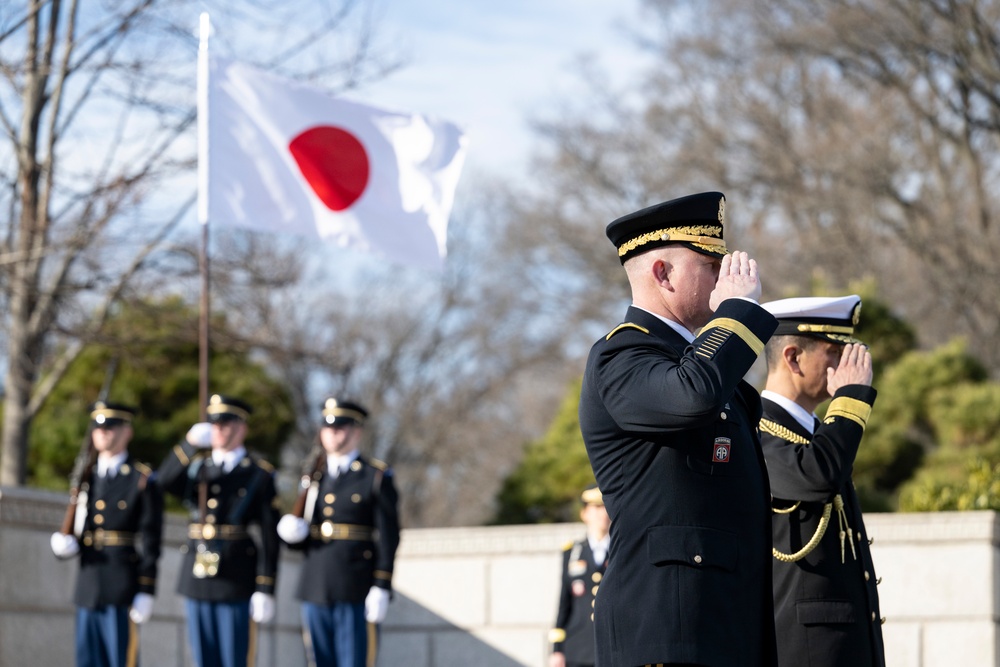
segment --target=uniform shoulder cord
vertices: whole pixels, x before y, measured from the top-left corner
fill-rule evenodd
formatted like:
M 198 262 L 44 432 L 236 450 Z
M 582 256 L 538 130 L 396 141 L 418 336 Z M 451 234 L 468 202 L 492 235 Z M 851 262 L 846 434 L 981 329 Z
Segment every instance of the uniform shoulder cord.
M 842 496 L 837 493 L 831 503 L 824 504 L 823 512 L 813 536 L 801 549 L 794 553 L 786 554 L 772 547 L 772 554 L 774 558 L 782 562 L 791 563 L 802 559 L 816 548 L 827 530 L 833 509 L 837 510 L 839 529 L 841 561 L 845 563 L 845 539 L 850 545 L 852 556 L 857 559 L 853 538 L 853 532 L 848 524 Z M 760 430 L 795 444 L 809 444 L 809 440 L 770 420 L 762 419 L 760 423 Z M 771 508 L 775 514 L 789 514 L 799 508 L 801 501 L 797 501 L 789 508 Z

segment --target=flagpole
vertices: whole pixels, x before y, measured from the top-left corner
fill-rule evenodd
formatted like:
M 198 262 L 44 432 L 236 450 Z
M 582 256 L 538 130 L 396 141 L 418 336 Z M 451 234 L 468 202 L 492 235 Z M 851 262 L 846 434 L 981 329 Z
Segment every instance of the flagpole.
M 210 291 L 208 244 L 209 240 L 208 199 L 208 115 L 209 111 L 208 96 L 208 80 L 209 74 L 208 41 L 211 28 L 208 12 L 200 13 L 197 89 L 198 165 L 198 217 L 202 227 L 199 261 L 199 270 L 201 282 L 201 291 L 199 313 L 199 394 L 200 420 L 205 422 L 208 397 Z

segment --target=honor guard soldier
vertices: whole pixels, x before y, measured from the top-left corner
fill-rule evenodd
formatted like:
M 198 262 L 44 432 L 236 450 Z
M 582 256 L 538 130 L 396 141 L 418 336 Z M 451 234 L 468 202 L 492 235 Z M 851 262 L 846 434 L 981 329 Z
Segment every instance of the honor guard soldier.
M 51 548 L 58 558 L 67 558 L 80 554 L 80 566 L 74 598 L 77 609 L 75 646 L 77 667 L 123 667 L 136 665 L 138 658 L 138 634 L 136 626 L 146 621 L 152 613 L 162 532 L 163 501 L 151 470 L 131 457 L 127 450 L 133 434 L 132 423 L 136 410 L 126 405 L 99 401 L 92 406 L 88 449 L 90 456 L 79 480 L 71 524 L 51 537 Z
M 860 296 L 829 298 L 792 298 L 762 304 L 780 323 L 766 350 L 768 371 L 760 430 L 773 498 L 773 569 L 775 614 L 780 664 L 820 667 L 885 667 L 876 578 L 859 502 L 851 480 L 852 468 L 877 393 L 872 384 L 872 361 L 869 349 L 853 337 L 861 306 Z M 822 422 L 813 414 L 817 407 L 832 396 Z
M 307 462 L 300 495 L 293 512 L 282 517 L 278 527 L 279 536 L 293 548 L 305 552 L 296 597 L 301 600 L 306 652 L 311 667 L 365 667 L 375 664 L 378 637 L 377 626 L 384 620 L 390 598 L 394 558 L 400 540 L 396 490 L 391 469 L 383 462 L 361 456 L 358 450 L 369 411 L 355 402 L 330 398 L 324 401 L 319 439 L 321 446 Z
M 163 462 L 158 475 L 164 490 L 182 499 L 190 511 L 187 544 L 181 548 L 183 556 L 177 591 L 186 598 L 187 625 L 193 658 L 199 667 L 230 667 L 254 665 L 256 624 L 269 622 L 275 611 L 274 593 L 279 548 L 274 470 L 268 463 L 247 453 L 244 444 L 251 407 L 240 399 L 216 394 L 211 397 L 207 409 L 208 422 L 194 425 Z M 248 525 L 259 526 L 260 545 L 248 534 Z
M 597 597 L 594 616 L 598 667 L 631 667 L 650 664 L 770 666 L 776 664 L 770 576 L 770 500 L 766 470 L 756 430 L 760 415 L 760 397 L 743 379 L 776 326 L 775 318 L 757 304 L 761 290 L 755 261 L 742 252 L 727 253 L 724 239 L 725 197 L 710 191 L 658 204 L 612 221 L 606 231 L 624 267 L 633 295 L 625 320 L 593 345 L 586 365 L 579 409 L 580 425 L 592 466 L 611 519 L 611 558 Z
M 556 625 L 548 634 L 553 645 L 549 663 L 550 667 L 593 667 L 595 660 L 593 613 L 596 595 L 607 565 L 610 520 L 605 507 L 600 489 L 594 484 L 586 488 L 581 496 L 583 506 L 579 514 L 586 527 L 587 535 L 584 539 L 569 543 L 563 550 L 561 585 Z

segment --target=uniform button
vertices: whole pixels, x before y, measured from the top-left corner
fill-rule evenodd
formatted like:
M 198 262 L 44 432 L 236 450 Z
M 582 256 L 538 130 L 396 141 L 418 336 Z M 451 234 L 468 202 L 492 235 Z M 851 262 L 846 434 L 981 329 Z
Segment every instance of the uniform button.
M 363 555 L 366 560 L 370 560 L 371 559 L 373 554 L 370 550 L 365 550 L 367 551 L 364 551 Z
M 182 554 L 186 554 L 189 550 L 188 545 L 185 544 L 181 546 L 179 550 Z
M 209 515 L 205 517 L 205 522 L 209 524 L 214 524 L 217 520 L 215 516 L 213 515 Z
M 725 420 L 729 417 L 728 416 L 726 412 L 721 412 L 720 415 L 720 419 Z
M 103 516 L 103 515 L 98 514 L 94 516 L 94 523 L 98 525 L 102 525 L 103 524 L 105 520 Z
M 328 517 L 333 515 L 335 513 L 334 512 L 333 508 L 329 507 L 325 507 L 324 509 L 323 507 L 323 514 Z
M 361 498 L 360 494 L 354 493 L 356 494 L 352 494 L 351 498 L 352 502 L 357 503 L 361 502 Z
M 592 580 L 596 583 L 600 582 L 602 579 L 602 574 L 599 572 L 594 572 L 592 575 Z
M 884 625 L 886 621 L 886 617 L 882 617 L 880 620 L 880 624 L 882 624 Z
M 97 500 L 95 503 L 95 507 L 97 510 L 101 510 L 105 509 L 106 505 L 105 501 L 103 500 Z
M 869 581 L 870 579 L 870 577 L 869 572 L 865 571 L 864 573 L 864 577 L 865 581 Z
M 119 509 L 123 510 L 127 508 L 127 502 L 124 500 L 120 500 L 117 505 Z
M 213 485 L 212 485 L 210 491 L 214 494 L 219 494 L 221 491 L 221 486 L 217 484 Z
M 880 576 L 877 580 L 876 578 L 876 585 L 878 585 L 882 582 L 882 578 Z
M 120 469 L 120 472 L 127 475 L 130 471 L 130 467 L 127 464 L 123 464 Z
M 592 589 L 592 595 L 596 596 L 599 588 L 599 586 L 595 585 Z
M 244 488 L 240 488 L 237 492 L 238 497 L 243 497 L 247 495 L 247 490 Z
M 871 613 L 871 618 L 873 622 L 875 621 L 876 617 L 876 613 L 874 612 Z
M 868 540 L 868 544 L 871 545 L 872 545 L 874 541 L 874 537 L 870 537 Z
M 331 504 L 335 501 L 335 495 L 331 493 L 329 493 L 325 495 L 324 499 L 326 503 Z
M 212 509 L 217 508 L 219 503 L 217 499 L 213 498 L 207 501 L 207 507 L 210 508 L 214 508 Z
M 860 543 L 861 539 L 861 535 L 860 531 L 856 533 L 856 538 Z
M 696 554 L 693 558 L 694 562 L 698 564 L 702 563 L 703 559 L 701 555 Z

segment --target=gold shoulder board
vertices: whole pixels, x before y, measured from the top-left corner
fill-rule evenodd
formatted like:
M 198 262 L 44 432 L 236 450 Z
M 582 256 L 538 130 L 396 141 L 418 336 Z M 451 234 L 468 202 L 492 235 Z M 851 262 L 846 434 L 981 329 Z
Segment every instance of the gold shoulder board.
M 614 329 L 606 335 L 606 340 L 610 340 L 610 338 L 620 331 L 626 329 L 635 329 L 645 334 L 649 335 L 649 330 L 637 324 L 627 322 L 619 325 Z

